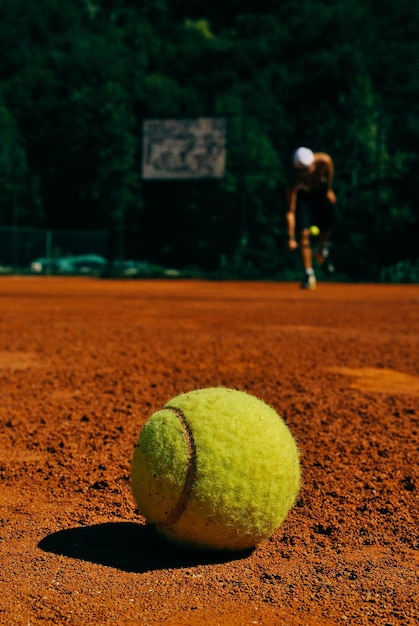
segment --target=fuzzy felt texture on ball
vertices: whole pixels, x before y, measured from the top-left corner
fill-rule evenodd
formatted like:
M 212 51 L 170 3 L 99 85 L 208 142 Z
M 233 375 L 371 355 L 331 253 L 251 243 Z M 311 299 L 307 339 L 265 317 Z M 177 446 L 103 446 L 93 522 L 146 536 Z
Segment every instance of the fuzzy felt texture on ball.
M 140 511 L 149 523 L 154 524 L 159 532 L 172 541 L 191 547 L 221 550 L 242 550 L 253 547 L 270 536 L 275 529 L 280 526 L 295 502 L 300 488 L 300 465 L 298 448 L 290 430 L 275 410 L 256 397 L 238 390 L 216 387 L 196 390 L 175 397 L 149 418 L 142 428 L 133 456 L 131 469 L 132 489 Z

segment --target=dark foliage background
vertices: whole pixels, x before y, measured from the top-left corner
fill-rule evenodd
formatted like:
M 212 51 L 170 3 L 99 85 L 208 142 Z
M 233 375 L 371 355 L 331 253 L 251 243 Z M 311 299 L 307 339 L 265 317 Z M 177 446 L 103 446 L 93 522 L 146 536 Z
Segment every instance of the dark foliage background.
M 336 265 L 347 278 L 368 279 L 378 276 L 381 267 L 417 261 L 419 228 L 417 183 L 419 127 L 419 10 L 413 0 L 299 0 L 219 1 L 185 0 L 37 0 L 0 0 L 0 225 L 29 226 L 56 229 L 107 229 L 110 235 L 109 253 L 177 267 L 226 272 L 238 276 L 273 277 L 283 275 L 296 263 L 285 250 L 284 189 L 291 152 L 301 144 L 334 156 L 339 210 L 334 233 Z M 150 182 L 141 181 L 141 128 L 144 117 L 220 115 L 228 117 L 228 166 L 222 181 Z

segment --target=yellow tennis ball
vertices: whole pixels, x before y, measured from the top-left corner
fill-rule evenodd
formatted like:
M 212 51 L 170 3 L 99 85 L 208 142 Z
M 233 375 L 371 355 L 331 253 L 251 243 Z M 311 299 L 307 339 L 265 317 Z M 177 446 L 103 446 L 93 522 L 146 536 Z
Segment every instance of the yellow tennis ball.
M 131 472 L 132 490 L 140 511 L 149 523 L 169 540 L 190 547 L 218 550 L 241 550 L 251 548 L 269 537 L 282 523 L 295 502 L 300 489 L 300 468 L 299 451 L 292 433 L 277 412 L 260 399 L 241 391 L 219 387 L 196 390 L 177 396 L 149 418 L 142 428 L 133 454 Z
M 320 232 L 320 230 L 318 226 L 314 225 L 312 225 L 309 230 L 310 230 L 310 234 L 313 236 L 318 236 Z

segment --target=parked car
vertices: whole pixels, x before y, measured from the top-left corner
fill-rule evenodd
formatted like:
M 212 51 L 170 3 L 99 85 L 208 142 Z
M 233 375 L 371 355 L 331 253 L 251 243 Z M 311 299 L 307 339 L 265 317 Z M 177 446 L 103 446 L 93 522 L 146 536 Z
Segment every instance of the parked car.
M 108 264 L 107 260 L 103 257 L 95 254 L 87 254 L 83 255 L 80 255 L 67 258 L 72 268 L 72 273 L 81 274 L 94 274 L 104 270 Z
M 107 262 L 105 258 L 99 255 L 92 254 L 79 255 L 66 257 L 46 258 L 38 258 L 31 262 L 30 268 L 33 273 L 40 274 L 94 274 L 102 271 L 106 268 Z
M 114 276 L 132 277 L 144 275 L 150 269 L 150 265 L 147 261 L 125 260 L 114 260 L 110 262 L 100 255 L 92 254 L 83 254 L 74 256 L 50 258 L 38 258 L 31 262 L 30 267 L 31 272 L 36 274 L 71 275 L 94 275 L 103 274 L 107 269 Z
M 126 277 L 133 277 L 145 274 L 150 267 L 149 263 L 145 261 L 125 260 L 115 260 L 110 264 L 111 271 L 118 275 Z
M 71 273 L 72 267 L 70 263 L 64 258 L 38 258 L 31 262 L 30 267 L 31 271 L 36 274 L 60 274 Z

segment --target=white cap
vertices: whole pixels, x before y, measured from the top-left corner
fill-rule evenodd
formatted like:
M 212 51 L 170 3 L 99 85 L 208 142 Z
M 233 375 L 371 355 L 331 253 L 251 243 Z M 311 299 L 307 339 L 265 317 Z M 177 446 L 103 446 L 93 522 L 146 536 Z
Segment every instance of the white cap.
M 295 168 L 300 169 L 304 169 L 308 167 L 313 163 L 314 159 L 314 153 L 309 149 L 305 147 L 300 147 L 294 152 L 293 159 L 293 163 Z

